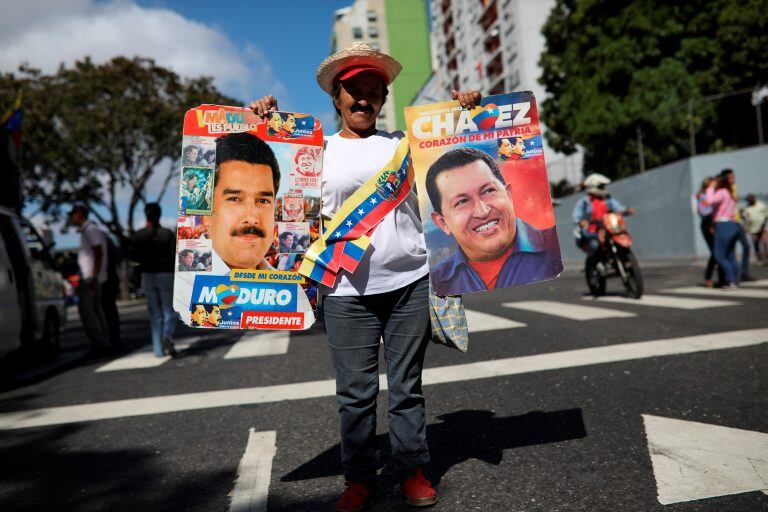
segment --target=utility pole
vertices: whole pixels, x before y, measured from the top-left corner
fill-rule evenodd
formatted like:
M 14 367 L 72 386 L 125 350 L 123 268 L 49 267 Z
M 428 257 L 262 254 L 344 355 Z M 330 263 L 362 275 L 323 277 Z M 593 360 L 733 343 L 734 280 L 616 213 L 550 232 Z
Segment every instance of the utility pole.
M 762 120 L 761 107 L 762 101 L 757 94 L 757 90 L 753 95 L 756 111 L 757 124 L 758 144 L 763 145 L 764 144 L 763 125 Z
M 696 155 L 695 130 L 694 120 L 693 105 L 693 100 L 689 100 L 687 105 L 688 109 L 689 125 L 689 143 L 691 157 Z
M 645 166 L 644 151 L 642 133 L 641 129 L 638 124 L 636 127 L 638 150 L 638 154 L 640 173 L 644 173 L 646 169 Z

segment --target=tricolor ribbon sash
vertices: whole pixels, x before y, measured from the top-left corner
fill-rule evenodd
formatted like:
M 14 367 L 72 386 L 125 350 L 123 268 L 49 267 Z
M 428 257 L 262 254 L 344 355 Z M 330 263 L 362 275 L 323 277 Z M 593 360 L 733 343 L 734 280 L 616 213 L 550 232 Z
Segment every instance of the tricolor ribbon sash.
M 298 272 L 303 275 L 328 287 L 334 286 L 341 268 L 353 274 L 370 243 L 370 235 L 383 218 L 403 201 L 411 191 L 413 176 L 409 173 L 410 159 L 407 137 L 403 137 L 397 146 L 392 159 L 379 171 L 348 198 L 344 202 L 327 225 L 321 237 L 308 248 Z

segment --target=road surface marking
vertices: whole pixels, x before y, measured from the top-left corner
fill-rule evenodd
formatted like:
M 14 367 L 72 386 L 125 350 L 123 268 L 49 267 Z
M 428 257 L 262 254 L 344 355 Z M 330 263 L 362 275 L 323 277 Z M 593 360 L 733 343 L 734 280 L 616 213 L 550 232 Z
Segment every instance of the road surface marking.
M 488 314 L 468 309 L 465 310 L 468 327 L 470 333 L 486 331 L 525 327 L 525 323 L 518 322 L 502 317 Z
M 621 296 L 583 297 L 584 300 L 602 302 L 658 307 L 689 310 L 695 310 L 708 308 L 741 305 L 739 302 L 723 300 L 703 299 L 656 295 L 644 295 L 639 299 L 635 299 Z
M 643 415 L 649 452 L 657 485 L 658 501 L 663 505 L 754 491 L 768 493 L 768 434 L 740 429 L 648 415 Z
M 95 369 L 95 372 L 104 372 L 125 370 L 140 369 L 158 367 L 172 358 L 169 356 L 157 357 L 154 352 L 151 344 L 110 362 Z M 176 350 L 181 351 L 187 349 L 192 343 L 175 343 Z M 193 343 L 199 340 L 195 339 Z
M 689 294 L 696 295 L 717 296 L 723 298 L 753 298 L 764 299 L 768 298 L 768 290 L 750 289 L 751 290 L 739 289 L 728 291 L 724 291 L 720 289 L 701 287 L 679 287 L 681 288 L 665 289 L 660 291 L 664 293 Z
M 224 359 L 246 358 L 273 355 L 279 355 L 286 354 L 288 350 L 289 340 L 289 333 L 282 331 L 263 331 L 265 332 L 246 333 L 233 345 L 224 357 Z
M 759 345 L 768 342 L 768 328 L 713 333 L 704 335 L 613 345 L 456 365 L 426 369 L 423 373 L 423 384 L 431 385 L 601 364 Z M 0 413 L 0 430 L 4 430 L 174 412 L 198 410 L 221 407 L 335 396 L 335 380 L 321 380 L 279 385 L 161 396 Z M 386 377 L 380 374 L 381 390 L 386 389 Z
M 758 279 L 760 280 L 753 281 L 741 282 L 740 285 L 742 287 L 768 287 L 768 279 Z
M 229 512 L 265 512 L 267 508 L 268 492 L 270 482 L 273 459 L 276 453 L 276 431 L 255 432 L 251 427 L 249 434 L 246 450 L 239 464 L 237 481 L 233 490 L 230 494 L 231 499 Z
M 151 343 L 129 354 L 97 368 L 94 372 L 103 372 L 125 370 L 140 369 L 157 367 L 172 359 L 168 356 L 158 357 L 154 355 L 153 349 Z M 214 340 L 230 338 L 233 334 L 224 332 L 216 333 L 179 339 L 174 343 L 176 350 L 180 352 L 187 349 L 198 342 L 206 340 Z
M 517 302 L 506 302 L 501 305 L 505 307 L 520 309 L 538 313 L 552 315 L 580 321 L 610 318 L 619 318 L 632 317 L 636 316 L 634 313 L 592 306 L 574 305 L 574 304 L 552 301 L 519 301 Z

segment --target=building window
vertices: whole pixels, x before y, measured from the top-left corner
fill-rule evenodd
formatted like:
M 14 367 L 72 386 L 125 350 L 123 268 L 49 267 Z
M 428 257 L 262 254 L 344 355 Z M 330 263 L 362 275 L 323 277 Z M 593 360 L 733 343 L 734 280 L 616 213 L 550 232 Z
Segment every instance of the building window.
M 367 18 L 369 22 L 373 22 L 377 21 L 377 16 L 376 12 L 372 10 L 368 10 L 367 13 Z
M 379 51 L 380 51 L 380 46 L 378 42 L 371 42 L 370 45 L 374 50 Z
M 353 37 L 356 39 L 360 39 L 363 37 L 363 33 L 362 28 L 358 27 L 353 27 Z
M 370 38 L 378 38 L 379 34 L 378 28 L 375 26 L 369 26 L 368 30 L 368 34 Z

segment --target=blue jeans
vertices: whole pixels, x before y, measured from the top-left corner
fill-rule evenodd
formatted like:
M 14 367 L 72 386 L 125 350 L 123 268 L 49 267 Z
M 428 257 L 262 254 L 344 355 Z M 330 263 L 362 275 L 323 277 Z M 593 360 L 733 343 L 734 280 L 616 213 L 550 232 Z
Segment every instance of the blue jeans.
M 743 226 L 740 224 L 738 224 L 739 229 L 739 233 L 738 238 L 741 246 L 742 252 L 742 259 L 741 264 L 740 275 L 742 278 L 749 275 L 750 247 L 750 241 Z
M 715 257 L 718 263 L 723 270 L 725 280 L 725 284 L 729 284 L 738 282 L 739 274 L 739 265 L 735 256 L 735 245 L 739 238 L 741 230 L 740 225 L 734 222 L 715 222 L 714 245 Z
M 151 335 L 153 350 L 156 356 L 163 357 L 164 353 L 162 345 L 162 338 L 166 337 L 172 340 L 175 331 L 177 318 L 173 306 L 173 292 L 174 274 L 170 272 L 160 272 L 156 273 L 141 273 L 141 286 L 146 296 L 151 325 Z
M 378 360 L 380 338 L 383 338 L 389 397 L 389 436 L 392 458 L 408 468 L 425 465 L 430 461 L 426 438 L 425 407 L 421 380 L 425 350 L 431 335 L 428 301 L 428 277 L 426 276 L 405 287 L 386 293 L 364 296 L 329 296 L 324 299 L 325 322 L 336 381 L 336 395 L 339 406 L 342 461 L 346 479 L 355 482 L 372 484 L 376 477 L 376 400 L 379 389 Z

